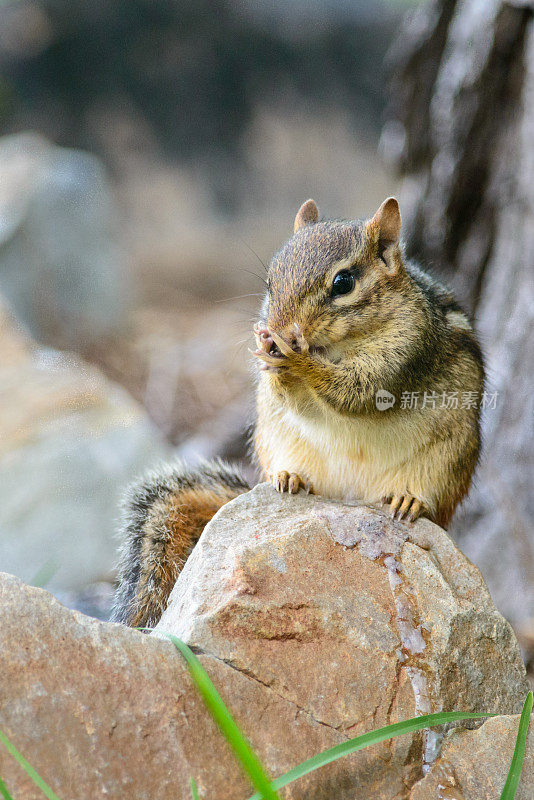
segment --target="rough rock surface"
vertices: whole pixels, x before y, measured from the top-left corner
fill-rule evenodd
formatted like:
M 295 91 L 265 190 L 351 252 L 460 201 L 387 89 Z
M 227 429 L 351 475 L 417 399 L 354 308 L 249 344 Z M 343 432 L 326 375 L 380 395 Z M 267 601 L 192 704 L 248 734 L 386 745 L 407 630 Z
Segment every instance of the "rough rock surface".
M 414 787 L 409 800 L 495 800 L 499 797 L 505 782 L 514 750 L 520 716 L 500 716 L 489 720 L 476 731 L 454 731 L 444 744 L 441 757 L 437 760 L 428 774 Z M 527 741 L 527 747 L 520 781 L 515 800 L 532 800 L 534 789 L 534 715 L 531 720 Z
M 289 499 L 263 484 L 222 509 L 208 527 L 177 582 L 168 608 L 158 626 L 233 666 L 317 721 L 348 737 L 420 713 L 443 710 L 519 712 L 527 688 L 518 647 L 509 624 L 497 613 L 479 571 L 461 554 L 441 528 L 422 520 L 411 530 L 403 524 L 389 521 L 381 511 L 340 505 L 304 495 Z M 407 786 L 420 776 L 423 763 L 431 760 L 436 737 L 417 734 L 357 755 L 358 775 L 338 797 L 401 797 Z M 268 764 L 275 772 L 282 764 Z
M 85 800 L 102 796 L 120 800 L 190 800 L 189 776 L 197 778 L 201 797 L 223 800 L 244 800 L 252 793 L 228 748 L 202 704 L 173 645 L 122 626 L 102 623 L 61 606 L 48 592 L 23 585 L 17 578 L 0 573 L 0 607 L 4 624 L 0 627 L 0 691 L 3 698 L 0 727 L 62 800 Z M 201 656 L 201 661 L 250 740 L 273 771 L 283 771 L 306 758 L 344 740 L 344 736 L 310 716 L 259 683 L 213 657 Z M 287 797 L 314 799 L 349 796 L 361 766 L 349 757 L 322 770 L 309 780 L 303 780 Z M 0 745 L 0 774 L 15 799 L 42 800 L 42 793 Z
M 168 450 L 137 404 L 123 390 L 104 378 L 99 371 L 71 356 L 37 346 L 22 332 L 0 305 L 0 521 L 0 567 L 31 582 L 39 575 L 51 578 L 47 584 L 54 591 L 76 590 L 92 582 L 109 576 L 116 559 L 115 531 L 118 500 L 125 484 L 151 461 L 166 457 Z
M 423 520 L 412 531 L 419 544 L 407 542 L 408 528 L 371 509 L 340 506 L 318 498 L 280 496 L 264 484 L 225 507 L 210 524 L 181 575 L 160 628 L 177 633 L 202 650 L 201 661 L 272 775 L 280 774 L 318 752 L 359 733 L 431 708 L 518 712 L 526 690 L 524 672 L 512 630 L 494 608 L 478 571 L 463 557 L 440 529 Z M 3 698 L 0 727 L 63 800 L 85 800 L 89 797 L 135 798 L 139 800 L 189 800 L 188 777 L 196 777 L 202 797 L 224 800 L 245 800 L 252 792 L 190 683 L 180 657 L 168 641 L 115 625 L 102 623 L 64 608 L 46 592 L 25 586 L 13 577 L 0 578 L 0 692 Z M 284 796 L 293 800 L 406 800 L 422 773 L 425 747 L 421 733 L 379 745 L 341 760 L 288 787 Z M 4 749 L 0 747 L 0 773 L 14 797 L 36 800 L 42 796 Z

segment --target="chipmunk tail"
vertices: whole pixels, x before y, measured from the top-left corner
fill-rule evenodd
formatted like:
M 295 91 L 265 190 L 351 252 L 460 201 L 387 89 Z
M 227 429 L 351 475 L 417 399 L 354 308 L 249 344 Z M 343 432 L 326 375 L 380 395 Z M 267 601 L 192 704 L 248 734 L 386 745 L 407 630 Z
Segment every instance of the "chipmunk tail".
M 118 568 L 119 583 L 115 597 L 111 620 L 135 627 L 152 627 L 156 625 L 167 605 L 167 601 L 178 576 L 206 525 L 220 508 L 234 498 L 251 488 L 238 469 L 219 460 L 203 463 L 195 468 L 188 468 L 179 462 L 154 471 L 127 490 L 123 503 L 122 543 Z

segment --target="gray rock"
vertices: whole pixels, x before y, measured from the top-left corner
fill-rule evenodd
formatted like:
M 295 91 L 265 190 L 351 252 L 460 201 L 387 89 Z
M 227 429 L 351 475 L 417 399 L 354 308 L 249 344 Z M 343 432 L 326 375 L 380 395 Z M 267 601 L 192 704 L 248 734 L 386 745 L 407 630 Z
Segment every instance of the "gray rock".
M 116 559 L 116 542 L 114 536 L 119 498 L 124 486 L 151 461 L 165 457 L 169 451 L 140 408 L 127 394 L 77 358 L 33 345 L 0 308 L 0 346 L 2 353 L 0 368 L 0 552 L 0 566 L 30 582 L 43 582 L 53 590 L 74 590 L 110 575 Z
M 67 348 L 86 347 L 120 327 L 129 307 L 129 289 L 123 274 L 122 254 L 117 240 L 117 216 L 108 182 L 101 164 L 95 156 L 79 151 L 56 147 L 35 134 L 21 134 L 0 139 L 0 290 L 15 313 L 40 343 Z

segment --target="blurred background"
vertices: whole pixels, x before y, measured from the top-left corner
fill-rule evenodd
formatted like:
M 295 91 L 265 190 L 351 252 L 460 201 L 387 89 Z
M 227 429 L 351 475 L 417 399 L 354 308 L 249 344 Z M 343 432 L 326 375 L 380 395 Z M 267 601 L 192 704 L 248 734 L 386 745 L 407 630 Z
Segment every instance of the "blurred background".
M 519 630 L 526 651 L 534 642 L 534 547 L 532 489 L 534 466 L 532 371 L 534 366 L 532 265 L 534 254 L 532 119 L 534 53 L 531 3 L 462 3 L 456 0 L 196 0 L 0 0 L 0 568 L 53 591 L 68 604 L 106 619 L 113 589 L 118 502 L 123 486 L 152 464 L 177 454 L 191 460 L 218 455 L 241 462 L 252 476 L 246 453 L 247 426 L 252 417 L 252 383 L 247 349 L 268 260 L 290 233 L 298 205 L 312 195 L 326 217 L 366 217 L 390 194 L 400 194 L 409 250 L 452 283 L 479 325 L 489 359 L 491 387 L 499 393 L 499 406 L 485 424 L 488 453 L 474 494 L 453 531 L 487 577 L 497 603 Z

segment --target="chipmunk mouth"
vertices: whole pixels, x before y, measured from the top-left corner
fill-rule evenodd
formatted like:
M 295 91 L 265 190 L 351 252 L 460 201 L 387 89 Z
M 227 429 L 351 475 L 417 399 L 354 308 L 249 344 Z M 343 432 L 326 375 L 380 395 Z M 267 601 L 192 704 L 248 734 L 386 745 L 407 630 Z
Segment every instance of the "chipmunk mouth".
M 309 346 L 307 340 L 303 335 L 301 326 L 296 323 L 289 329 L 278 332 L 266 323 L 259 322 L 254 326 L 254 330 L 261 349 L 272 357 L 282 359 L 287 356 L 287 351 L 285 345 L 289 348 L 296 354 L 315 352 L 325 352 L 324 346 Z
M 254 327 L 254 331 L 259 345 L 259 349 L 273 357 L 278 358 L 283 358 L 283 355 L 279 348 L 274 341 L 272 337 L 271 330 L 265 323 L 259 322 Z
M 310 345 L 307 352 L 312 355 L 325 355 L 327 351 L 327 348 L 323 346 L 314 346 Z M 282 358 L 284 357 L 277 345 L 273 342 L 270 349 L 269 354 L 274 357 L 278 357 Z M 288 343 L 296 353 L 301 353 L 302 351 L 300 347 L 293 341 Z
M 276 344 L 276 343 L 272 342 L 272 343 L 269 350 L 269 355 L 276 357 L 283 358 L 283 355 Z

